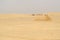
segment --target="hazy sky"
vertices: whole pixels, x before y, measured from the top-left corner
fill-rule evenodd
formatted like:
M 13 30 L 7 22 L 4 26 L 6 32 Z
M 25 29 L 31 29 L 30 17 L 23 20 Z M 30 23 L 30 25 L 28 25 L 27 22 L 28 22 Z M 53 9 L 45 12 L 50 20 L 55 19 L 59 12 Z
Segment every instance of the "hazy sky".
M 46 11 L 51 12 L 60 12 L 60 0 L 0 0 L 0 13 L 38 13 L 42 12 L 43 9 L 43 12 L 48 12 Z

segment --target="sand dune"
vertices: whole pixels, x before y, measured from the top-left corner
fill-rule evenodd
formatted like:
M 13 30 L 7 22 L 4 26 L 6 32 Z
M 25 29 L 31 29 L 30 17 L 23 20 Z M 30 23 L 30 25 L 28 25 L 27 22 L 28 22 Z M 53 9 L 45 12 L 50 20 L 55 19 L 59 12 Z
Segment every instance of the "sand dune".
M 32 16 L 32 14 L 1 14 L 0 17 L 0 40 L 60 40 L 60 13 L 48 13 L 48 15 L 51 19 L 51 21 L 34 21 L 35 17 Z

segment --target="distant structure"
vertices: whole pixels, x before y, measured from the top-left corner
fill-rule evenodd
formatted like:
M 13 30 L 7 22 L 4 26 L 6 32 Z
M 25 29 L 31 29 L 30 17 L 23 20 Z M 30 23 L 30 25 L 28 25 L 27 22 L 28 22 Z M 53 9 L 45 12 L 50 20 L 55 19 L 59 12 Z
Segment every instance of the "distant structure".
M 49 18 L 47 11 L 47 8 L 41 8 L 41 13 L 37 14 L 32 14 L 32 16 L 33 16 L 35 21 L 49 21 L 50 20 L 50 16 Z

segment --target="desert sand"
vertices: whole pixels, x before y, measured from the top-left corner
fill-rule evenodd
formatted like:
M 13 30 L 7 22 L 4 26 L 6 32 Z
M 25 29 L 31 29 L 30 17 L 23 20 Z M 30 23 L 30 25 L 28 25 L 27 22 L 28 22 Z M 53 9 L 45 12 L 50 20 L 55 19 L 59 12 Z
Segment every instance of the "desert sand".
M 37 17 L 33 16 L 31 15 L 33 14 L 0 14 L 0 40 L 60 40 L 60 13 L 56 12 L 57 13 L 51 12 L 47 14 L 49 15 L 47 16 L 49 16 L 51 20 L 49 21 L 35 21 L 33 20 Z

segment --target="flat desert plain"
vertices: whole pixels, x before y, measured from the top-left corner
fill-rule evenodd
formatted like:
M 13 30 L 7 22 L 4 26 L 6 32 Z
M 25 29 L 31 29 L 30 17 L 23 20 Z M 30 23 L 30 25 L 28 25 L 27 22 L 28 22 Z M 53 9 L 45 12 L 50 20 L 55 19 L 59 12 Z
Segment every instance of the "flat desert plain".
M 60 13 L 56 12 L 58 13 L 48 13 L 48 17 L 49 16 L 51 20 L 49 21 L 34 21 L 35 17 L 32 16 L 32 14 L 0 14 L 0 40 L 60 40 Z

